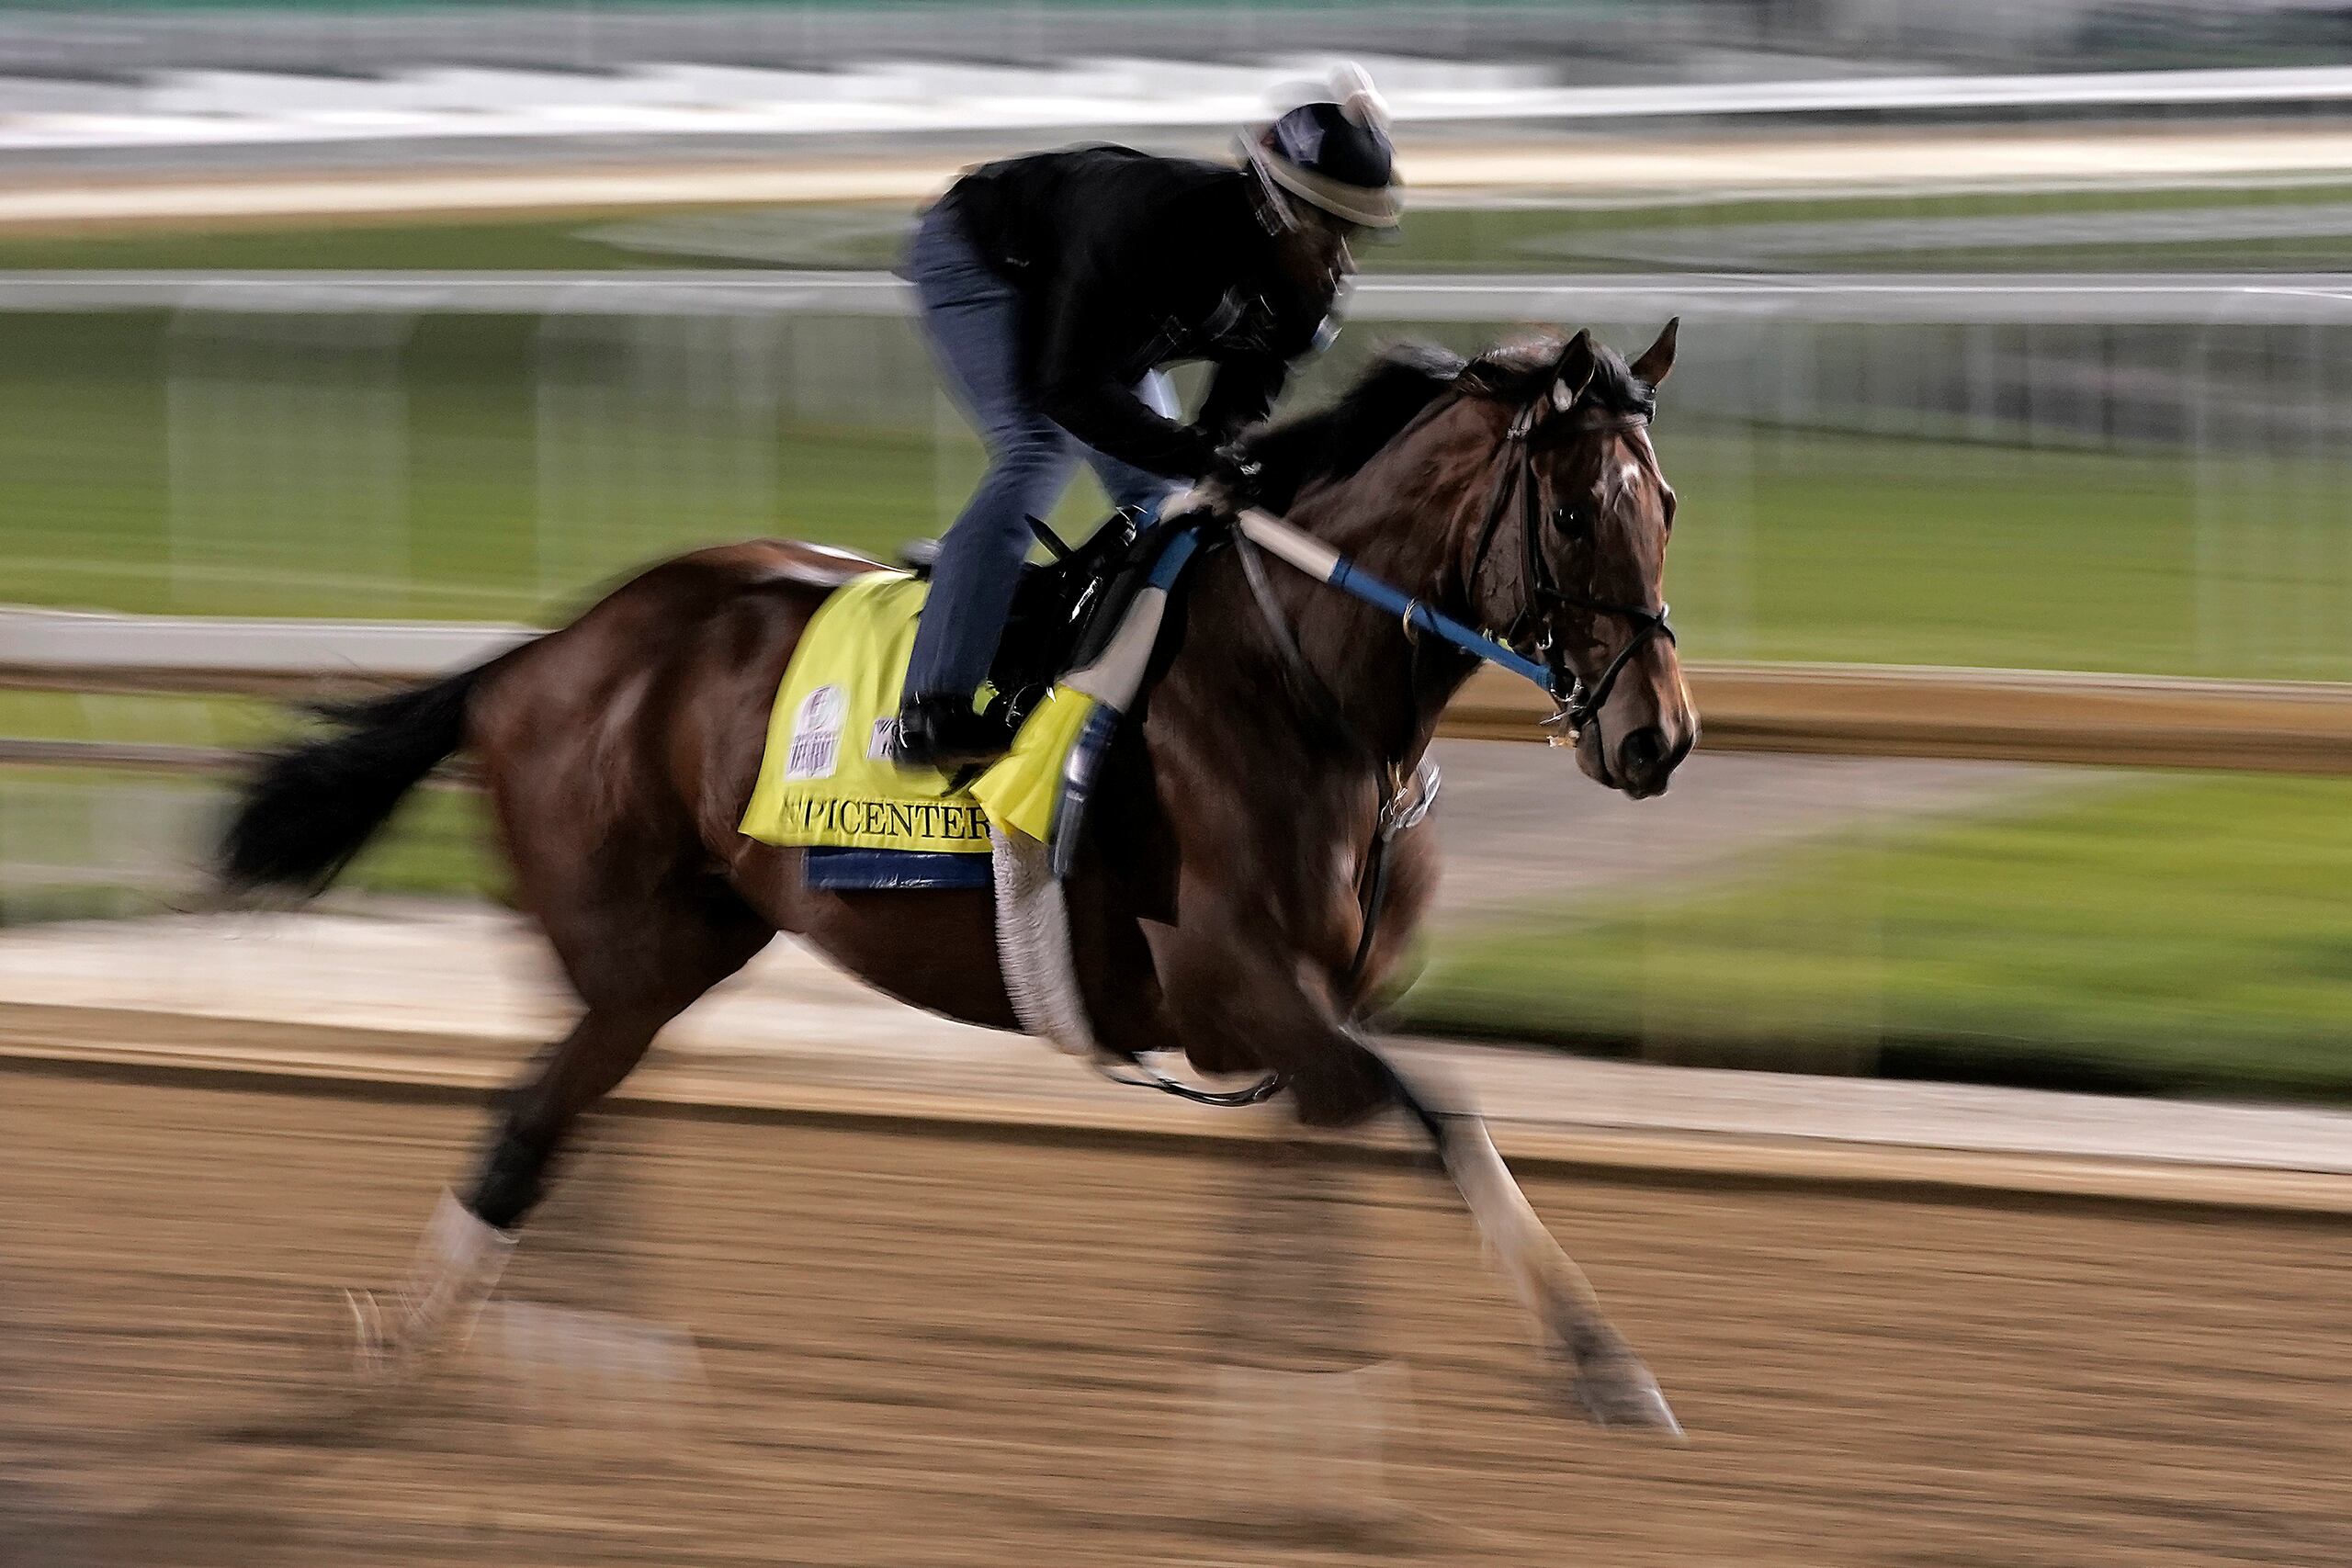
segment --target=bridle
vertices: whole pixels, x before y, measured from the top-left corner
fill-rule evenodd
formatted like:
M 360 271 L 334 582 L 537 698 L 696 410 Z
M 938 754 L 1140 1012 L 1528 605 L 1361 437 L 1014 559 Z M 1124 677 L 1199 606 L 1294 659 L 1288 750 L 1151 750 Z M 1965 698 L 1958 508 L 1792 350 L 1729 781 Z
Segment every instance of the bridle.
M 1491 635 L 1510 647 L 1532 646 L 1549 674 L 1549 691 L 1559 710 L 1545 724 L 1564 726 L 1572 743 L 1595 721 L 1627 663 L 1651 637 L 1662 636 L 1670 645 L 1678 641 L 1664 603 L 1655 611 L 1572 592 L 1560 586 L 1541 543 L 1543 486 L 1531 440 L 1541 401 L 1521 408 L 1505 434 L 1503 466 L 1464 583 L 1473 595 L 1513 493 L 1521 499 L 1522 576 L 1526 595 L 1511 623 Z M 1557 615 L 1564 608 L 1623 618 L 1634 628 L 1596 676 L 1587 681 L 1570 663 L 1558 636 Z M 1646 428 L 1650 414 L 1637 412 L 1616 414 L 1587 413 L 1576 427 L 1580 434 Z M 1574 513 L 1563 503 L 1551 509 L 1554 525 L 1564 529 Z

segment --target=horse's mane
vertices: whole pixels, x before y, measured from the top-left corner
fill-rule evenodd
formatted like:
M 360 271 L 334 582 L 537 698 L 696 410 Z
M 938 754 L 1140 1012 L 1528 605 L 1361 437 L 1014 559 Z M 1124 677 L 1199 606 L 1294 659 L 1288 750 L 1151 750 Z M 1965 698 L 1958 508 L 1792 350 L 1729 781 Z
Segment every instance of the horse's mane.
M 1247 439 L 1248 453 L 1264 467 L 1260 488 L 1262 502 L 1276 513 L 1287 511 L 1298 492 L 1310 484 L 1343 479 L 1356 472 L 1437 400 L 1457 387 L 1468 363 L 1456 355 L 1430 344 L 1404 344 L 1390 347 L 1370 364 L 1351 388 L 1324 408 L 1263 427 Z
M 1248 451 L 1262 467 L 1261 502 L 1279 513 L 1308 485 L 1344 479 L 1358 471 L 1445 394 L 1458 392 L 1516 402 L 1532 400 L 1548 386 L 1570 339 L 1542 335 L 1498 347 L 1471 361 L 1436 345 L 1407 343 L 1381 353 L 1337 400 L 1321 409 L 1263 427 L 1247 439 Z M 1634 376 L 1619 354 L 1594 339 L 1588 339 L 1595 368 L 1580 401 L 1608 413 L 1649 415 L 1655 410 L 1655 389 Z

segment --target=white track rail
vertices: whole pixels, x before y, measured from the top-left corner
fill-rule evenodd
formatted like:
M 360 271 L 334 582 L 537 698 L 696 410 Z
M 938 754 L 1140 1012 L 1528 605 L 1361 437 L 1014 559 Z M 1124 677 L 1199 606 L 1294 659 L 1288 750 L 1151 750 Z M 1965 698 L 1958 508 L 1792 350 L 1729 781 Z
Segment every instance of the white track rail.
M 534 635 L 534 628 L 504 624 L 248 619 L 115 615 L 0 607 L 0 671 L 13 675 L 47 674 L 98 682 L 164 673 L 224 682 L 408 678 L 441 673 L 480 661 Z
M 1388 275 L 1357 283 L 1349 309 L 1357 318 L 1380 321 L 1649 321 L 1677 314 L 1701 319 L 1871 323 L 2203 323 L 2219 320 L 2293 323 L 2352 321 L 2352 275 L 2343 274 L 1826 274 L 1784 276 Z M 367 272 L 21 271 L 0 274 L 0 311 L 205 310 L 298 314 L 771 315 L 899 316 L 912 311 L 905 284 L 888 273 L 707 270 L 594 272 Z
M 2175 765 L 2352 774 L 2352 684 L 2222 681 L 2057 671 L 1908 667 L 1699 663 L 1687 668 L 1713 749 L 1888 756 L 1973 757 L 2116 765 Z M 477 663 L 534 634 L 527 626 L 497 624 L 270 620 L 104 615 L 0 608 L 0 688 L 283 694 L 434 676 Z M 1489 670 L 1472 682 L 1448 712 L 1445 733 L 1469 739 L 1538 739 L 1548 704 L 1516 679 Z M 0 761 L 107 763 L 209 770 L 230 759 L 217 748 L 0 739 Z
M 0 101 L 19 109 L 0 125 L 0 151 L 376 143 L 488 139 L 548 142 L 611 136 L 716 138 L 1035 132 L 1113 128 L 1192 130 L 1241 124 L 1261 112 L 1268 86 L 1300 73 L 1301 66 L 1225 67 L 1114 58 L 1042 71 L 891 62 L 840 73 L 646 65 L 603 74 L 528 71 L 416 72 L 336 79 L 256 72 L 166 73 L 135 85 L 87 89 L 60 108 L 56 85 L 0 86 Z M 1406 124 L 1580 125 L 1777 120 L 1865 116 L 2262 111 L 2297 106 L 2324 112 L 2352 100 L 2352 69 L 2339 67 L 1902 76 L 1602 87 L 1532 84 L 1510 65 L 1385 62 L 1395 116 Z

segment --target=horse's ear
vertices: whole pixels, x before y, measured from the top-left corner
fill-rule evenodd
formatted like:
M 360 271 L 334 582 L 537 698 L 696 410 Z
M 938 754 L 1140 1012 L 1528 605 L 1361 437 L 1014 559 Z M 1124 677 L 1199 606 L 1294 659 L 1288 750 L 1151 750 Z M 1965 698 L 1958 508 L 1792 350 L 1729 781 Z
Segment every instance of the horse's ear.
M 1635 378 L 1654 388 L 1662 383 L 1670 373 L 1675 359 L 1679 325 L 1679 317 L 1669 319 L 1655 342 L 1637 357 L 1629 367 Z
M 1555 378 L 1549 392 L 1553 412 L 1564 413 L 1571 409 L 1591 381 L 1598 367 L 1589 331 L 1580 330 L 1565 346 L 1555 367 Z

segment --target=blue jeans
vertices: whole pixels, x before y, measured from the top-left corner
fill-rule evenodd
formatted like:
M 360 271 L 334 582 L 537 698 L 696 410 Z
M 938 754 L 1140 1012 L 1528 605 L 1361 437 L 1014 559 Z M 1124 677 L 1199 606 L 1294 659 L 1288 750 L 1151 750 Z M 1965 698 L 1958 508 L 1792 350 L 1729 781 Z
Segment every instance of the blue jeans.
M 985 681 L 1002 634 L 1021 570 L 1035 540 L 1025 518 L 1047 516 L 1084 457 L 1114 503 L 1123 506 L 1153 506 L 1178 487 L 1084 446 L 1037 409 L 1021 383 L 1020 297 L 988 267 L 944 204 L 924 216 L 901 268 L 918 292 L 922 324 L 947 385 L 983 439 L 990 465 L 978 490 L 943 537 L 925 608 L 921 616 L 905 687 L 906 696 L 973 695 Z M 1154 370 L 1136 389 L 1146 404 L 1172 418 L 1178 406 L 1165 377 Z

